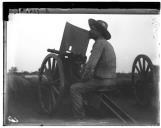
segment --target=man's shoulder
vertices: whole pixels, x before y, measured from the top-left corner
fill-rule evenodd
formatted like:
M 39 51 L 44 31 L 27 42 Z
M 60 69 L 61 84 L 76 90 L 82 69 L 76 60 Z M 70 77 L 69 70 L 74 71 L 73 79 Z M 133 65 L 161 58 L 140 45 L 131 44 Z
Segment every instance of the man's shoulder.
M 96 43 L 103 44 L 101 45 L 108 43 L 108 41 L 104 39 L 100 39 L 96 40 Z
M 99 45 L 102 45 L 108 47 L 106 46 L 111 46 L 110 42 L 105 39 L 100 39 L 95 42 Z

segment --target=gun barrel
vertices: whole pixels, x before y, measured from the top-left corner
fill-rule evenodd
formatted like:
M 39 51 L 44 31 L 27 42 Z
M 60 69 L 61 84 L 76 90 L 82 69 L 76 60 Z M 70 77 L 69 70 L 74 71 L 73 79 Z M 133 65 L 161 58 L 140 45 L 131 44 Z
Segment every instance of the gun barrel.
M 60 54 L 60 51 L 53 49 L 47 49 L 47 51 L 53 53 Z

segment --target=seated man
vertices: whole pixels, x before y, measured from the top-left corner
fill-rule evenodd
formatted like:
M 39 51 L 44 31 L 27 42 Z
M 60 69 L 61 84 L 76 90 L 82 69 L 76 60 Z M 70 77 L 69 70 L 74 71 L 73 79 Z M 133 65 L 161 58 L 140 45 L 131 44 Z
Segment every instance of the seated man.
M 107 40 L 109 40 L 111 37 L 110 33 L 107 31 L 107 27 L 108 27 L 107 23 L 101 20 L 95 21 L 97 20 L 91 19 L 89 19 L 89 25 L 91 30 L 89 32 L 90 38 L 95 40 L 95 42 L 93 46 L 91 54 L 88 61 L 85 66 L 82 78 L 82 82 L 76 83 L 72 85 L 71 86 L 70 90 L 73 108 L 72 108 L 74 116 L 74 117 L 78 118 L 82 118 L 85 117 L 85 112 L 83 106 L 83 97 L 82 97 L 84 93 L 89 93 L 87 92 L 95 91 L 103 86 L 111 86 L 115 84 L 116 72 L 116 58 L 114 50 L 112 46 Z

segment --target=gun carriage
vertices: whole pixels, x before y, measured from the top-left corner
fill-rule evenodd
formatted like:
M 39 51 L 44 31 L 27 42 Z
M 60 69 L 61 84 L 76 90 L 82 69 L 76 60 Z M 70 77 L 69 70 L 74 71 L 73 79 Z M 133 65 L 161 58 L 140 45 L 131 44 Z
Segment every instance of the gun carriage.
M 71 84 L 77 82 L 81 80 L 81 70 L 87 59 L 86 54 L 86 52 L 88 45 L 89 40 L 88 35 L 88 31 L 85 30 L 75 26 L 67 22 L 65 28 L 61 44 L 60 49 L 59 51 L 54 49 L 49 49 L 46 51 L 50 52 L 44 59 L 39 70 L 39 79 L 40 83 L 39 90 L 40 105 L 42 109 L 44 112 L 49 114 L 53 112 L 54 111 L 56 111 L 59 106 L 60 102 L 63 102 L 64 97 L 69 97 L 69 89 Z M 156 80 L 154 80 L 156 72 L 155 70 L 154 72 L 154 67 L 149 57 L 145 55 L 138 55 L 135 59 L 132 66 L 131 81 L 136 99 L 137 102 L 141 105 L 145 105 L 150 104 L 150 103 L 152 99 L 152 95 L 151 90 L 153 90 L 154 86 L 153 86 Z

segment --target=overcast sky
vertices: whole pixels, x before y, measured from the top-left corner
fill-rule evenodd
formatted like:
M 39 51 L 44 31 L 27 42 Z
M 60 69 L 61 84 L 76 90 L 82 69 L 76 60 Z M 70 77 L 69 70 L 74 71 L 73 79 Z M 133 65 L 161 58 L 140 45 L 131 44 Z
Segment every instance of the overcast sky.
M 139 54 L 146 54 L 152 60 L 153 64 L 159 64 L 159 43 L 158 39 L 159 21 L 159 15 L 125 15 L 95 14 L 9 14 L 9 20 L 7 24 L 7 69 L 9 69 L 13 66 L 17 67 L 19 71 L 35 71 L 39 69 L 44 58 L 48 54 L 46 50 L 49 48 L 54 48 L 59 50 L 60 45 L 62 38 L 64 28 L 66 22 L 70 22 L 72 24 L 85 29 L 89 31 L 88 20 L 89 18 L 93 18 L 97 20 L 105 20 L 108 24 L 108 29 L 112 36 L 112 37 L 109 41 L 113 46 L 116 54 L 117 60 L 117 72 L 131 72 L 132 64 L 135 58 Z M 91 39 L 87 52 L 87 56 L 89 56 L 93 43 Z

